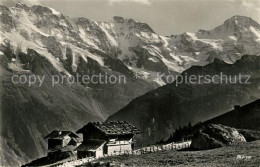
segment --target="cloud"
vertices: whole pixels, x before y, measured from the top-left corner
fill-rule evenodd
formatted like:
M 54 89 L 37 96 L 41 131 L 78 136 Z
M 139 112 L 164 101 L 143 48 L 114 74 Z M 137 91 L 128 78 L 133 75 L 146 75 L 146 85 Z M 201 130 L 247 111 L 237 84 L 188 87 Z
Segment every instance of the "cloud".
M 246 8 L 248 10 L 258 10 L 260 13 L 260 1 L 258 0 L 242 0 L 242 6 Z
M 151 0 L 109 0 L 109 4 L 112 5 L 116 3 L 128 2 L 132 2 L 144 5 L 151 5 L 152 1 L 151 3 Z

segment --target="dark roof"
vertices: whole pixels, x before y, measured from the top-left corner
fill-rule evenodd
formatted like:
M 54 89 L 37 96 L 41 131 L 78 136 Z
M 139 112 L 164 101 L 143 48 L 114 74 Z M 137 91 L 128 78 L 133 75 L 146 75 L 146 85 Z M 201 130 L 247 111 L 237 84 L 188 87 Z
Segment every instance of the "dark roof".
M 87 127 L 92 126 L 99 130 L 106 135 L 120 135 L 133 134 L 137 134 L 141 131 L 134 126 L 125 121 L 110 121 L 108 122 L 91 122 L 86 125 L 82 128 L 77 131 L 77 133 L 82 133 L 86 132 L 87 128 Z
M 79 138 L 76 134 L 70 131 L 61 131 L 55 130 L 49 134 L 43 138 L 46 139 L 62 139 L 67 136 L 70 136 L 72 138 Z
M 77 151 L 94 151 L 100 147 L 102 145 L 106 143 L 106 141 L 104 140 L 90 140 L 86 141 L 85 143 L 83 143 L 76 148 Z

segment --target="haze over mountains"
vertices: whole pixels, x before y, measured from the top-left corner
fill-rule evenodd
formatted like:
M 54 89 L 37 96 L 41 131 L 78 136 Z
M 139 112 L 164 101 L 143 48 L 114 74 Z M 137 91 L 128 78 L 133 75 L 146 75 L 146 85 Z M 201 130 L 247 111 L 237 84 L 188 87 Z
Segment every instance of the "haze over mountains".
M 258 57 L 248 57 L 238 62 L 239 65 L 231 66 L 224 63 L 234 63 L 245 54 L 259 55 L 260 45 L 260 25 L 249 17 L 241 16 L 235 16 L 225 21 L 224 24 L 212 30 L 200 30 L 195 33 L 187 33 L 165 37 L 157 34 L 149 25 L 120 17 L 115 17 L 111 20 L 106 22 L 97 22 L 84 18 L 71 19 L 54 9 L 37 5 L 29 7 L 19 2 L 15 7 L 0 6 L 0 51 L 1 135 L 2 149 L 1 156 L 5 160 L 3 164 L 16 165 L 21 164 L 46 154 L 46 143 L 43 139 L 44 135 L 55 129 L 68 130 L 75 130 L 83 126 L 89 121 L 102 121 L 128 104 L 131 100 L 165 84 L 165 80 L 156 80 L 157 73 L 164 73 L 169 76 L 179 74 L 195 65 L 203 66 L 213 62 L 215 58 L 222 60 L 220 68 L 225 67 L 227 71 L 236 72 L 249 68 L 249 72 L 257 75 Z M 124 109 L 111 118 L 134 121 L 132 116 L 138 117 L 134 122 L 146 132 L 154 131 L 146 122 L 152 120 L 154 128 L 167 128 L 171 129 L 182 124 L 186 124 L 186 120 L 197 121 L 199 117 L 208 118 L 228 109 L 235 103 L 245 103 L 257 97 L 256 92 L 257 85 L 251 85 L 250 89 L 242 93 L 237 88 L 229 86 L 225 89 L 221 87 L 211 91 L 214 93 L 207 93 L 210 88 L 216 88 L 212 85 L 207 87 L 201 86 L 181 86 L 175 89 L 169 85 L 154 91 L 165 90 L 162 96 L 152 96 L 155 100 L 146 99 L 130 110 Z M 51 83 L 51 75 L 65 75 L 74 76 L 78 73 L 92 76 L 103 72 L 109 75 L 125 75 L 127 79 L 126 84 L 60 84 L 53 87 Z M 45 82 L 40 88 L 36 85 L 29 87 L 27 85 L 13 84 L 10 77 L 15 74 L 32 74 L 46 76 Z M 207 99 L 221 98 L 228 105 L 223 106 L 216 104 L 213 112 L 205 113 L 213 107 L 205 107 L 200 116 L 194 114 L 194 118 L 189 113 L 194 107 L 189 101 L 193 104 L 200 102 Z M 172 103 L 176 95 L 167 97 L 170 92 L 177 92 L 181 98 L 175 100 L 187 99 L 185 107 L 186 114 L 182 115 L 178 110 L 172 112 L 172 108 L 177 103 Z M 226 97 L 233 93 L 249 95 L 235 100 L 222 98 L 222 91 Z M 167 118 L 172 119 L 173 113 L 181 121 L 172 126 L 169 119 L 162 124 L 167 114 L 171 116 Z M 216 73 L 214 65 L 218 61 L 202 69 L 207 73 Z M 162 105 L 171 105 L 168 110 L 162 111 Z M 136 78 L 135 74 L 142 76 L 147 76 L 147 78 Z M 229 95 L 225 94 L 226 90 L 230 90 Z M 163 133 L 153 139 L 162 137 Z

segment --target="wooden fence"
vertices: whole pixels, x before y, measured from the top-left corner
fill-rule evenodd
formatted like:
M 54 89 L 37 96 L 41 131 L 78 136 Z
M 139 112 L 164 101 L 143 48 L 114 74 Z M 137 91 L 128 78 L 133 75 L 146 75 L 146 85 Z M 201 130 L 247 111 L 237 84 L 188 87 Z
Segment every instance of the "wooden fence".
M 131 151 L 117 152 L 114 153 L 110 155 L 105 155 L 98 157 L 89 157 L 72 161 L 66 162 L 60 165 L 57 166 L 60 167 L 70 167 L 84 164 L 90 162 L 91 162 L 100 158 L 113 156 L 122 155 L 140 155 L 155 152 L 166 150 L 179 150 L 187 148 L 189 148 L 191 144 L 191 141 L 184 141 L 186 142 L 176 143 L 171 143 L 164 145 L 154 145 L 146 147 L 145 147 Z

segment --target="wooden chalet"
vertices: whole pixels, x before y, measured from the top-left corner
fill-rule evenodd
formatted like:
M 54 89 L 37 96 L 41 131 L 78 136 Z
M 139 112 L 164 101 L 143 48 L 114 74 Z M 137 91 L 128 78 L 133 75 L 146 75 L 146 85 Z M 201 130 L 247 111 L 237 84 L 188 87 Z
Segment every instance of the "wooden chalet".
M 82 128 L 77 131 L 77 133 L 82 133 L 83 135 L 83 141 L 81 145 L 76 149 L 78 158 L 79 159 L 87 157 L 100 157 L 104 155 L 110 155 L 118 153 L 129 152 L 133 150 L 134 146 L 134 142 L 133 137 L 134 139 L 135 135 L 139 134 L 140 132 L 136 127 L 124 121 L 111 121 L 109 122 L 91 122 L 86 125 Z
M 48 139 L 48 150 L 50 151 L 65 150 L 67 148 L 80 145 L 82 139 L 81 139 L 74 133 L 70 131 L 62 131 L 56 130 L 52 132 L 51 133 L 44 137 L 44 139 Z

